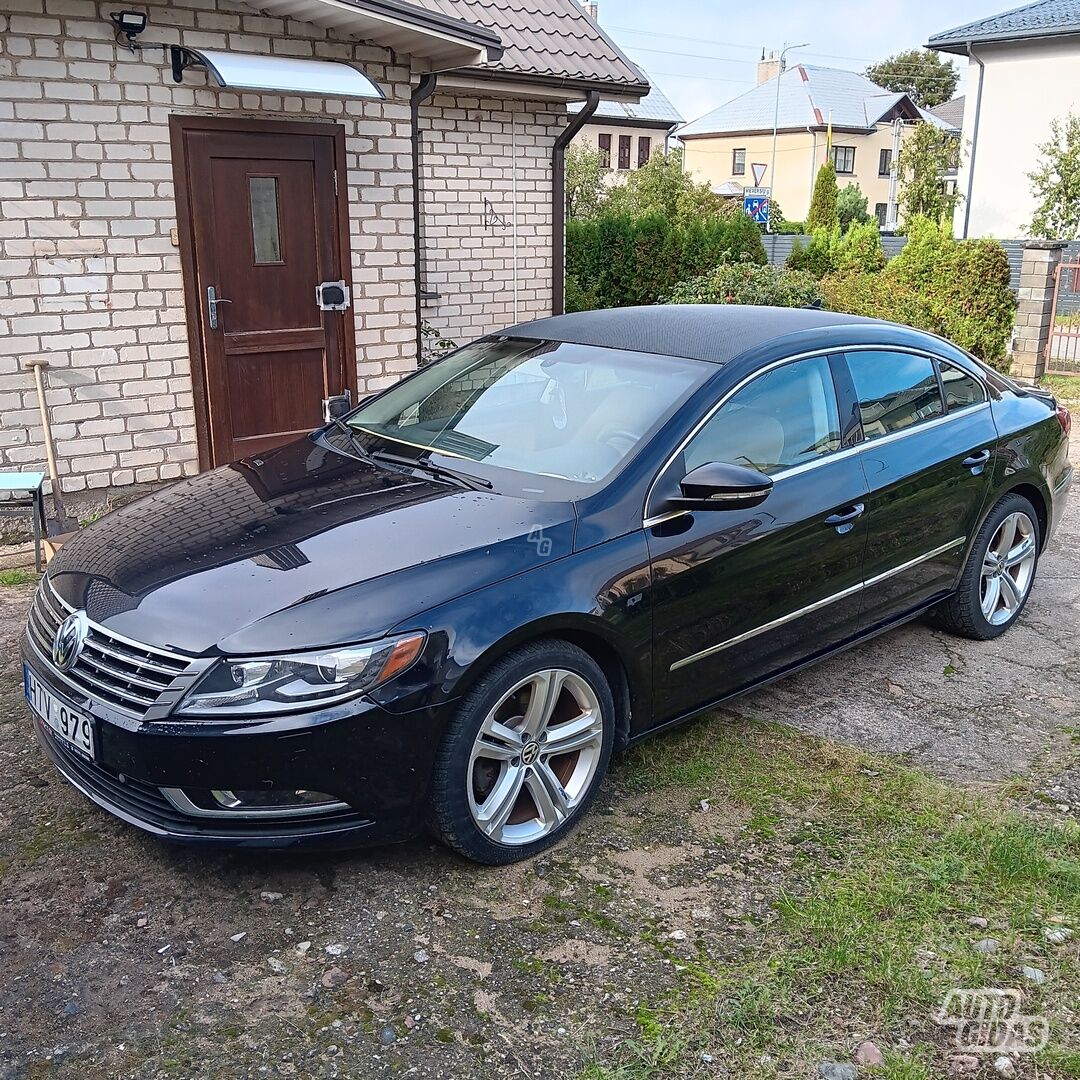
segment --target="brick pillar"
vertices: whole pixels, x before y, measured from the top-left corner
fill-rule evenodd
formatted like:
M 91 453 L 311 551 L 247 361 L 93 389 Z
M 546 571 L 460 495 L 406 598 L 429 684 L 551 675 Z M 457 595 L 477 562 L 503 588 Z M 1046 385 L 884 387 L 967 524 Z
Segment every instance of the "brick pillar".
M 1062 259 L 1062 254 L 1066 245 L 1064 241 L 1030 241 L 1025 244 L 1021 270 L 1017 312 L 1014 327 L 1014 345 L 1012 375 L 1027 381 L 1035 381 L 1044 374 L 1046 360 L 1046 350 L 1049 339 L 1055 284 L 1055 272 Z

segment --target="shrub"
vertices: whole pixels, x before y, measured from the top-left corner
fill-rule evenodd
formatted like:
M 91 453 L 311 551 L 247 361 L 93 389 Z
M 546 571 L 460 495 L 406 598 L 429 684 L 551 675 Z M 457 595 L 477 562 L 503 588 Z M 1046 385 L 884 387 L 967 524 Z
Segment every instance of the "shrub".
M 837 207 L 838 192 L 835 168 L 831 161 L 827 161 L 820 167 L 815 182 L 811 204 L 806 224 L 808 229 L 814 231 L 820 228 L 831 230 L 838 224 Z
M 863 224 L 872 220 L 868 212 L 868 197 L 862 193 L 858 184 L 849 183 L 839 190 L 837 201 L 837 217 L 842 230 L 846 231 L 854 225 Z
M 603 214 L 593 220 L 567 222 L 567 303 L 604 308 L 654 303 L 681 281 L 706 273 L 725 260 L 747 260 L 756 265 L 767 262 L 758 227 L 744 214 L 690 219 L 684 223 L 674 223 L 664 214 L 652 213 L 638 216 Z
M 820 304 L 822 297 L 817 281 L 808 273 L 742 261 L 723 263 L 707 273 L 679 283 L 665 299 L 665 303 L 704 304 L 736 304 L 805 307 Z
M 849 229 L 832 249 L 832 257 L 838 271 L 853 270 L 862 270 L 868 272 L 878 272 L 886 266 L 886 258 L 881 243 L 879 230 L 875 220 L 868 218 L 865 222 L 852 224 Z
M 932 305 L 915 289 L 891 279 L 884 273 L 869 273 L 857 269 L 826 276 L 820 283 L 826 306 L 832 310 L 896 322 L 936 333 L 943 332 Z
M 835 250 L 839 242 L 839 231 L 837 226 L 833 230 L 815 229 L 809 244 L 804 246 L 800 241 L 796 241 L 785 264 L 788 269 L 806 272 L 819 279 L 837 270 Z
M 908 242 L 900 253 L 875 274 L 870 266 L 853 263 L 822 280 L 822 290 L 829 308 L 899 322 L 942 335 L 1000 370 L 1006 370 L 1006 350 L 1011 335 L 1015 308 L 1006 253 L 999 243 L 990 239 L 956 242 L 946 228 L 924 218 L 913 218 L 909 224 Z

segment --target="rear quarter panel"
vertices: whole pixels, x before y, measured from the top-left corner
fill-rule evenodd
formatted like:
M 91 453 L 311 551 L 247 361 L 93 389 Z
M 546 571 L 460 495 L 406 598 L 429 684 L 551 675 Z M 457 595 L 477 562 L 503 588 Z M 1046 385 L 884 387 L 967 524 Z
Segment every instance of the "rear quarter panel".
M 1068 453 L 1068 440 L 1055 414 L 1054 407 L 1048 399 L 1031 395 L 1006 393 L 991 404 L 999 438 L 992 489 L 993 498 L 988 502 L 987 511 L 1000 495 L 1021 485 L 1028 485 L 1036 489 L 1042 498 L 1045 515 L 1044 544 L 1052 534 L 1061 513 L 1062 505 L 1072 474 Z

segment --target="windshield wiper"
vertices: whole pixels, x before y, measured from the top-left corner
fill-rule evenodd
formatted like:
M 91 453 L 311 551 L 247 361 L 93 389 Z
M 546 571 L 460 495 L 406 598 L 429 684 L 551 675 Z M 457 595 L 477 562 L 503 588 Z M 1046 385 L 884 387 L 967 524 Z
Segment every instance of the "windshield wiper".
M 426 457 L 416 458 L 393 454 L 385 451 L 376 451 L 368 453 L 372 460 L 385 461 L 399 466 L 420 469 L 436 477 L 450 480 L 469 490 L 491 490 L 493 486 L 491 482 L 483 478 L 436 464 Z
M 328 424 L 344 434 L 348 440 L 350 446 L 360 458 L 370 462 L 374 460 L 372 453 L 364 446 L 357 431 L 340 417 L 333 417 Z

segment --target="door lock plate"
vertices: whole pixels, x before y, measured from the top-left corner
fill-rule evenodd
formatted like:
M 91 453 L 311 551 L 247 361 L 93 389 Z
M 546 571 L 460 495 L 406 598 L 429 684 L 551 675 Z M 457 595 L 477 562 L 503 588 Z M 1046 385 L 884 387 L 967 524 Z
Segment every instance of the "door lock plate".
M 351 298 L 350 289 L 344 280 L 321 282 L 316 288 L 316 304 L 320 311 L 343 311 L 349 309 Z

